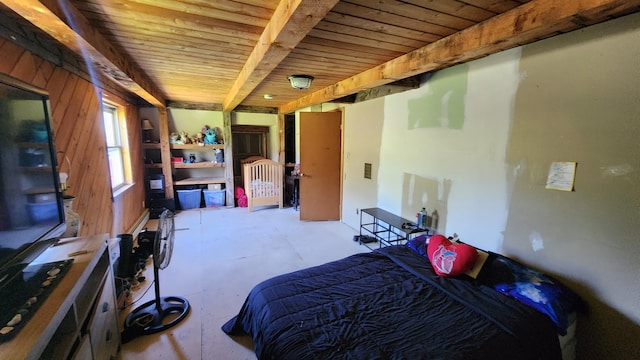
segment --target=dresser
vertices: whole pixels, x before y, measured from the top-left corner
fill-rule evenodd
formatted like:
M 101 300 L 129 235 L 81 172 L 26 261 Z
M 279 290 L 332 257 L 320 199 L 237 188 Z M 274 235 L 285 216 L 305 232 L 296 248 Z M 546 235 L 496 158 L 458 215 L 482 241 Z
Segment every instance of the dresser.
M 120 348 L 120 336 L 112 262 L 113 258 L 109 252 L 108 234 L 91 236 L 61 239 L 57 245 L 49 248 L 30 264 L 44 264 L 73 258 L 73 261 L 66 272 L 28 321 L 13 338 L 0 344 L 0 359 L 116 359 Z

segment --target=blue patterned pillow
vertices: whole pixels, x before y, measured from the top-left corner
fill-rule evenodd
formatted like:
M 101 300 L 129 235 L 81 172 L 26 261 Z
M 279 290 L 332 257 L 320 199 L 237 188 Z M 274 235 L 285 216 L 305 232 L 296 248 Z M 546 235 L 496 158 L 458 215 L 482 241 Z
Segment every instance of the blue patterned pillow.
M 491 266 L 495 274 L 492 285 L 495 290 L 512 297 L 525 304 L 547 315 L 558 326 L 558 332 L 562 335 L 566 335 L 568 324 L 568 315 L 572 312 L 584 309 L 584 304 L 578 295 L 557 280 L 549 276 L 501 255 L 496 254 Z
M 427 236 L 423 234 L 415 237 L 406 242 L 406 246 L 413 250 L 415 252 L 420 255 L 428 258 L 426 247 L 427 240 Z

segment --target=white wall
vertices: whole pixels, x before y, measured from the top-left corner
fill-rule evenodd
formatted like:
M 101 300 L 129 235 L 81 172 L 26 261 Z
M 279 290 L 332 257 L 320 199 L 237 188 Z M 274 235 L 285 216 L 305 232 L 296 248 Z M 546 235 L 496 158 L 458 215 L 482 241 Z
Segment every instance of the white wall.
M 343 134 L 345 140 L 343 148 L 343 196 L 342 221 L 357 229 L 360 217 L 359 210 L 363 208 L 376 207 L 377 201 L 380 171 L 380 159 L 382 131 L 382 126 L 384 118 L 384 99 L 380 98 L 364 103 L 356 104 L 345 108 Z M 372 179 L 364 179 L 364 163 L 372 163 Z
M 212 128 L 219 128 L 221 131 L 223 127 L 223 121 L 222 112 L 216 111 L 169 108 L 168 111 L 168 124 L 170 133 L 175 132 L 186 131 L 191 136 L 198 132 L 201 132 L 203 126 L 207 125 Z
M 429 127 L 415 127 L 409 120 L 410 103 L 434 96 L 434 88 L 448 81 L 447 69 L 427 80 L 422 88 L 347 107 L 345 124 L 348 129 L 356 124 L 365 127 L 353 132 L 357 136 L 346 134 L 345 148 L 356 147 L 362 152 L 379 155 L 377 206 L 413 221 L 419 208 L 425 206 L 430 213 L 437 209 L 439 217 L 438 231 L 451 236 L 454 231 L 461 236 L 472 235 L 479 246 L 492 250 L 499 250 L 505 225 L 510 189 L 505 185 L 507 168 L 505 161 L 506 147 L 512 114 L 512 104 L 519 79 L 517 68 L 520 50 L 515 49 L 464 65 L 465 69 L 462 73 L 467 79 L 468 89 L 464 95 L 464 126 L 460 129 L 450 128 L 445 124 Z M 377 131 L 379 127 L 371 127 L 368 121 L 384 115 L 380 136 L 362 134 L 362 130 Z M 370 206 L 351 202 L 351 198 L 345 198 L 342 205 L 346 209 Z M 351 219 L 345 217 L 343 221 L 357 229 L 359 218 Z M 426 179 L 426 183 L 432 185 L 424 187 L 416 186 L 416 177 Z M 380 137 L 381 148 L 376 150 L 377 142 L 366 141 L 371 137 Z M 345 194 L 354 190 L 350 186 L 345 186 Z M 345 185 L 350 178 L 346 173 Z
M 516 49 L 464 65 L 468 87 L 462 103 L 464 107 L 464 123 L 462 129 L 451 128 L 444 124 L 434 127 L 410 128 L 408 113 L 412 103 L 440 94 L 432 89 L 447 85 L 447 69 L 429 79 L 423 87 L 415 91 L 386 97 L 381 155 L 379 206 L 411 220 L 423 205 L 431 213 L 437 209 L 439 216 L 438 232 L 450 235 L 454 232 L 484 247 L 491 250 L 497 250 L 501 244 L 508 203 L 509 191 L 505 185 L 507 167 L 505 163 L 506 146 L 512 117 L 512 105 L 519 78 L 517 67 L 520 51 Z M 435 189 L 415 187 L 407 189 L 403 184 L 405 176 L 426 178 L 437 185 Z M 403 210 L 403 200 L 417 199 L 422 201 L 407 204 Z M 438 102 L 446 101 L 449 92 L 438 98 Z M 411 191 L 423 191 L 417 196 L 411 196 Z M 405 193 L 399 193 L 386 189 L 396 189 Z
M 513 256 L 562 279 L 587 300 L 591 312 L 579 321 L 579 358 L 640 358 L 640 224 L 640 43 L 640 13 L 507 51 L 437 72 L 418 89 L 348 106 L 345 111 L 345 169 L 343 207 L 343 221 L 357 230 L 360 219 L 352 215 L 353 209 L 372 206 L 372 199 L 377 199 L 376 205 L 411 220 L 422 206 L 439 214 L 437 231 L 449 235 L 456 233 L 465 241 L 479 247 Z M 572 193 L 544 189 L 549 166 L 554 161 L 577 161 L 576 189 Z M 358 167 L 363 157 L 378 158 L 376 195 L 363 185 Z M 380 146 L 366 139 L 374 138 L 380 122 Z

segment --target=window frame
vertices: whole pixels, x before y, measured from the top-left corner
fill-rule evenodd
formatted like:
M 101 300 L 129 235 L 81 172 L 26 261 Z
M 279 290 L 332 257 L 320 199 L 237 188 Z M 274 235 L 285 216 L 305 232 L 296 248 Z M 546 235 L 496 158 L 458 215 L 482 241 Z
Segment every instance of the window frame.
M 133 179 L 131 165 L 131 160 L 128 137 L 126 113 L 126 106 L 106 98 L 106 95 L 103 94 L 101 105 L 102 110 L 101 115 L 104 132 L 105 148 L 107 159 L 109 175 L 109 179 L 113 196 L 115 197 L 133 185 Z M 118 159 L 121 165 L 122 181 L 114 184 L 114 172 L 112 168 L 112 164 L 110 154 L 113 149 L 116 149 L 119 155 Z M 111 114 L 113 126 L 115 144 L 109 144 L 109 139 L 107 121 L 106 117 L 107 113 Z

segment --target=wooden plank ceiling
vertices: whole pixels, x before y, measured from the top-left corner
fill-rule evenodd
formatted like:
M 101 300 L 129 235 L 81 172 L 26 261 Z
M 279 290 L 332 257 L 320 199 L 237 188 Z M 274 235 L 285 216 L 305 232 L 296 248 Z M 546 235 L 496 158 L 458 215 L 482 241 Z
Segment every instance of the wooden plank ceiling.
M 351 95 L 427 72 L 439 69 L 640 10 L 639 0 L 366 0 L 34 0 L 0 0 L 7 7 L 80 55 L 89 54 L 92 64 L 115 81 L 153 105 L 160 106 L 175 104 L 199 106 L 230 111 L 238 107 L 277 108 L 282 113 Z M 286 78 L 293 74 L 307 74 L 315 77 L 310 90 L 292 89 Z

